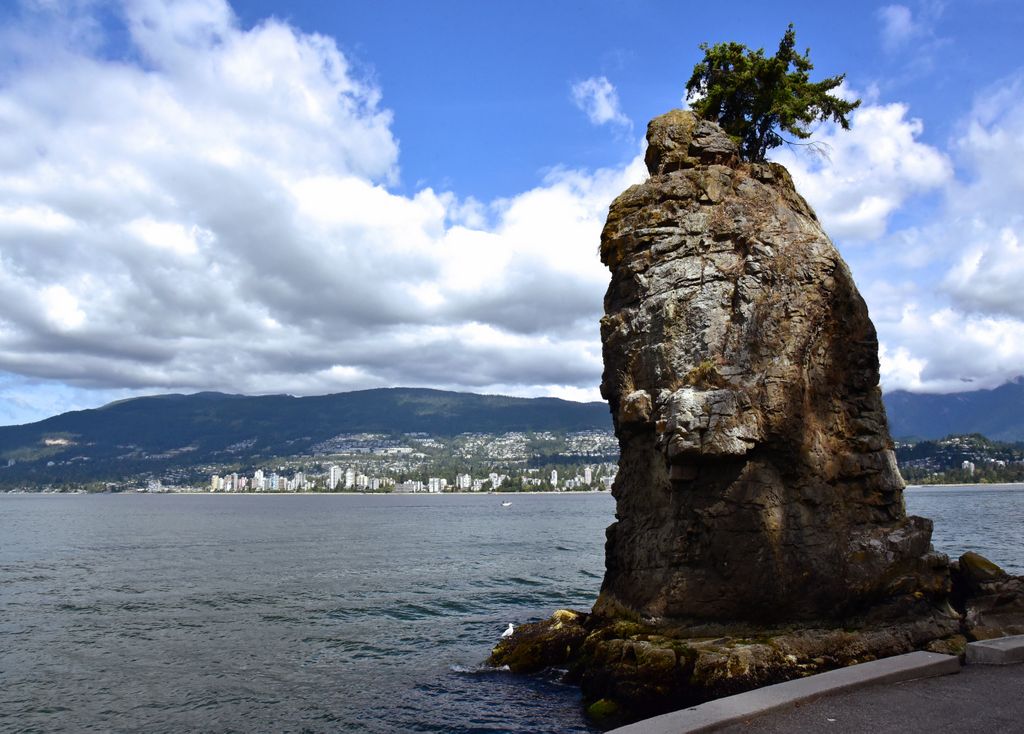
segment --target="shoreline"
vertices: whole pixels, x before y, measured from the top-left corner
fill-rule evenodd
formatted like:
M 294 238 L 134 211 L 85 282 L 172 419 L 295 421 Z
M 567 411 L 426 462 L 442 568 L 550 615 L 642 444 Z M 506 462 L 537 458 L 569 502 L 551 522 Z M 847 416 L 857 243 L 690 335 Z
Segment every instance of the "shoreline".
M 915 489 L 942 488 L 949 488 L 954 487 L 961 488 L 1017 488 L 1024 487 L 1024 482 L 1001 482 L 999 483 L 946 483 L 924 484 L 907 484 L 904 490 Z
M 470 496 L 504 498 L 526 495 L 562 495 L 611 494 L 606 490 L 585 490 L 581 491 L 558 492 L 554 491 L 490 492 L 378 492 L 211 492 L 207 491 L 185 492 L 131 492 L 135 494 L 172 494 L 234 496 L 347 496 L 376 497 L 431 497 L 454 496 Z M 128 494 L 128 492 L 123 492 L 119 494 Z
M 244 492 L 212 492 L 207 490 L 150 492 L 146 491 L 126 490 L 118 492 L 75 492 L 18 491 L 8 492 L 0 491 L 0 495 L 10 494 L 21 495 L 116 495 L 137 496 L 141 495 L 230 496 L 261 496 L 274 497 L 297 496 L 402 497 L 476 496 L 480 497 L 507 498 L 526 495 L 556 495 L 561 496 L 584 495 L 611 495 L 610 490 L 589 490 L 558 492 L 550 491 L 482 492 L 443 492 L 439 493 L 421 492 Z
M 38 491 L 26 490 L 0 491 L 1 494 L 171 494 L 215 496 L 491 496 L 508 499 L 518 495 L 553 494 L 568 496 L 575 494 L 611 494 L 610 489 L 588 489 L 568 491 L 539 491 L 535 489 L 518 491 L 477 492 L 473 491 L 421 492 L 369 492 L 347 491 L 318 491 L 274 492 L 269 491 L 213 492 L 205 489 L 166 491 L 139 491 L 131 489 L 125 491 L 111 492 L 59 491 Z M 1024 482 L 994 482 L 990 484 L 975 483 L 969 484 L 906 484 L 904 491 L 927 489 L 1024 489 Z

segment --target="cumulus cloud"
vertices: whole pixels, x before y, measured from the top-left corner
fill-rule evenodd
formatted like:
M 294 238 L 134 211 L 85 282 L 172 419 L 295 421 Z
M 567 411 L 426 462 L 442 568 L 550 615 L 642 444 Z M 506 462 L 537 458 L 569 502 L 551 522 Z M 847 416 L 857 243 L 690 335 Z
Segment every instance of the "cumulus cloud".
M 573 85 L 571 91 L 574 104 L 587 115 L 590 122 L 596 125 L 610 124 L 632 129 L 632 122 L 620 109 L 618 94 L 614 86 L 605 76 L 588 78 Z
M 1001 219 L 1020 214 L 1021 195 L 1024 190 L 1024 172 L 1020 163 L 1024 158 L 1024 72 L 1000 81 L 979 92 L 968 119 L 961 125 L 962 131 L 953 145 L 960 163 L 966 171 L 965 182 L 952 192 L 951 199 L 958 212 L 963 213 L 980 210 L 999 214 Z
M 1024 279 L 1024 220 L 1019 204 L 1024 198 L 1024 77 L 1018 76 L 1000 82 L 981 92 L 970 114 L 961 122 L 951 150 L 958 174 L 943 187 L 943 199 L 927 222 L 903 229 L 869 247 L 863 258 L 875 262 L 863 267 L 875 277 L 865 294 L 886 349 L 882 357 L 884 386 L 938 392 L 996 386 L 1024 372 L 1024 309 L 1019 292 Z M 916 281 L 892 282 L 895 271 L 907 275 L 912 268 L 920 271 Z
M 901 103 L 863 105 L 852 113 L 848 132 L 833 123 L 823 124 L 814 135 L 815 150 L 807 150 L 785 147 L 777 149 L 770 156 L 790 170 L 801 193 L 812 203 L 829 233 L 838 239 L 875 240 L 885 234 L 889 219 L 911 196 L 943 187 L 952 180 L 953 165 L 942 152 L 918 140 L 924 126 L 920 120 L 908 117 L 907 107 Z
M 1024 249 L 1014 228 L 1006 226 L 996 235 L 992 233 L 982 242 L 973 246 L 947 274 L 944 284 L 958 305 L 969 311 L 1014 317 L 1024 320 L 1024 301 L 1021 297 L 1021 288 L 1024 283 Z
M 209 389 L 310 394 L 385 385 L 423 385 L 462 390 L 596 399 L 601 363 L 597 326 L 607 275 L 595 252 L 610 199 L 646 175 L 641 156 L 622 168 L 596 171 L 554 170 L 532 190 L 487 203 L 428 188 L 403 197 L 391 188 L 399 178 L 399 146 L 378 88 L 357 74 L 332 40 L 273 20 L 243 29 L 224 0 L 133 0 L 119 6 L 118 58 L 107 58 L 104 26 L 91 19 L 92 2 L 34 4 L 20 25 L 0 30 L 11 65 L 0 69 L 0 337 L 0 418 L 26 419 L 142 392 Z M 1024 81 L 1012 78 L 984 91 L 947 155 L 921 141 L 922 124 L 902 105 L 870 101 L 854 113 L 849 133 L 824 124 L 817 136 L 829 149 L 824 159 L 777 151 L 857 272 L 879 330 L 884 386 L 936 391 L 993 386 L 1023 371 L 1024 317 L 1017 296 L 1024 238 Z M 609 81 L 598 76 L 580 89 L 578 103 L 596 124 L 628 125 Z M 891 231 L 894 216 L 926 193 L 938 200 L 931 223 Z
M 1014 319 L 965 314 L 949 307 L 928 309 L 909 302 L 899 320 L 885 324 L 885 343 L 880 354 L 882 383 L 886 390 L 899 389 L 930 392 L 950 392 L 995 387 L 1021 374 L 1021 367 L 1024 363 L 1024 322 Z
M 32 382 L 57 380 L 76 388 L 110 391 L 195 390 L 314 393 L 396 384 L 529 394 L 593 394 L 601 368 L 596 326 L 607 276 L 595 253 L 607 205 L 619 191 L 646 175 L 639 157 L 623 169 L 592 172 L 557 170 L 534 189 L 507 200 L 483 203 L 428 189 L 403 197 L 388 189 L 398 179 L 398 146 L 379 89 L 356 74 L 333 40 L 271 20 L 243 29 L 224 0 L 133 0 L 118 7 L 130 52 L 116 61 L 102 56 L 103 40 L 78 44 L 68 32 L 44 58 L 23 41 L 16 71 L 0 76 L 0 296 L 6 305 L 0 320 L 0 370 Z
M 958 308 L 971 313 L 1024 320 L 1020 288 L 1024 280 L 1024 217 L 1019 204 L 1024 198 L 1024 74 L 998 83 L 980 94 L 954 146 L 966 176 L 950 188 L 948 214 L 940 227 L 931 227 L 935 242 L 950 255 L 952 263 L 943 281 L 943 287 Z
M 791 170 L 799 190 L 816 209 L 826 230 L 836 239 L 856 274 L 880 336 L 882 387 L 939 393 L 996 386 L 1024 372 L 1024 308 L 1018 294 L 1024 278 L 1024 219 L 1019 206 L 1024 193 L 1024 77 L 1014 77 L 983 91 L 969 116 L 961 122 L 948 154 L 920 141 L 923 125 L 901 104 L 869 101 L 851 115 L 851 131 L 824 124 L 814 138 L 825 145 L 826 155 L 817 157 L 794 149 L 779 149 L 773 157 Z M 904 226 L 891 229 L 899 211 Z

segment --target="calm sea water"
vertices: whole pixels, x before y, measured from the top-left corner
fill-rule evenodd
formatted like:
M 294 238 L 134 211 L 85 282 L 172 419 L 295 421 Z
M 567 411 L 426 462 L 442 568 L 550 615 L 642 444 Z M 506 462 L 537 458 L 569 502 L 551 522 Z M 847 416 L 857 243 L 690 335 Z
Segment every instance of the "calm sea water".
M 222 731 L 498 732 L 589 731 L 579 711 L 578 692 L 553 680 L 529 680 L 479 668 L 508 623 L 543 617 L 562 606 L 590 607 L 603 577 L 603 531 L 612 519 L 614 502 L 609 495 L 522 495 L 503 509 L 500 496 L 0 495 L 0 731 Z
M 1017 575 L 1024 575 L 1024 484 L 1009 485 L 973 485 L 957 487 L 909 487 L 904 494 L 907 513 L 932 519 L 934 523 L 933 542 L 935 549 L 955 559 L 967 551 L 975 551 L 995 562 L 1008 572 Z
M 558 607 L 588 608 L 597 594 L 603 570 L 604 528 L 613 520 L 614 502 L 609 495 L 532 495 L 512 497 L 513 506 L 503 509 L 497 496 L 302 496 L 130 495 L 68 496 L 0 495 L 0 731 L 126 731 L 587 732 L 576 690 L 551 679 L 520 678 L 479 667 L 507 623 L 545 617 Z M 953 556 L 973 547 L 1016 573 L 1024 573 L 1019 529 L 1024 519 L 1024 489 L 908 489 L 907 509 L 936 519 L 936 546 Z

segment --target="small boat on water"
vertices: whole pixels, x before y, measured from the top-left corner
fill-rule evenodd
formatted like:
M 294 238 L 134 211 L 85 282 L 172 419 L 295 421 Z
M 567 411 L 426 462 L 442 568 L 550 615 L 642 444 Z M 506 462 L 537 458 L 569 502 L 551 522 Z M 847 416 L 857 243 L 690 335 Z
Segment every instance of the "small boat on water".
M 501 503 L 502 508 L 503 507 L 508 507 L 512 505 L 511 501 L 506 500 Z

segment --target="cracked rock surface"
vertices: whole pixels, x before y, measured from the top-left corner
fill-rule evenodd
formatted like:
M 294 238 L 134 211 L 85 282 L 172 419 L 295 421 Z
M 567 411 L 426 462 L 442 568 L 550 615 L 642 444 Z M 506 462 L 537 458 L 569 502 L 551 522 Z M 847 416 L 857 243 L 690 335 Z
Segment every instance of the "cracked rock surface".
M 522 673 L 557 667 L 581 687 L 589 715 L 609 726 L 804 675 L 915 650 L 961 655 L 968 640 L 1024 633 L 1024 578 L 1012 577 L 983 557 L 968 553 L 954 563 L 931 548 L 931 521 L 907 516 L 880 393 L 876 333 L 848 269 L 781 165 L 741 163 L 735 145 L 717 126 L 676 110 L 650 122 L 647 181 L 625 191 L 611 206 L 600 251 L 612 274 L 601 325 L 605 367 L 601 392 L 610 403 L 621 453 L 614 493 L 617 520 L 607 531 L 605 578 L 592 614 L 560 610 L 549 620 L 522 625 L 494 649 L 489 663 Z
M 907 516 L 880 392 L 876 333 L 848 269 L 783 166 L 740 162 L 734 142 L 717 126 L 678 109 L 652 121 L 648 130 L 650 179 L 626 191 L 613 202 L 601 239 L 601 257 L 612 273 L 601 326 L 605 367 L 601 392 L 610 403 L 621 448 L 620 470 L 613 492 L 617 501 L 617 521 L 608 531 L 606 576 L 596 613 L 721 623 L 842 619 L 876 605 L 946 595 L 949 581 L 946 559 L 930 552 L 931 522 Z

